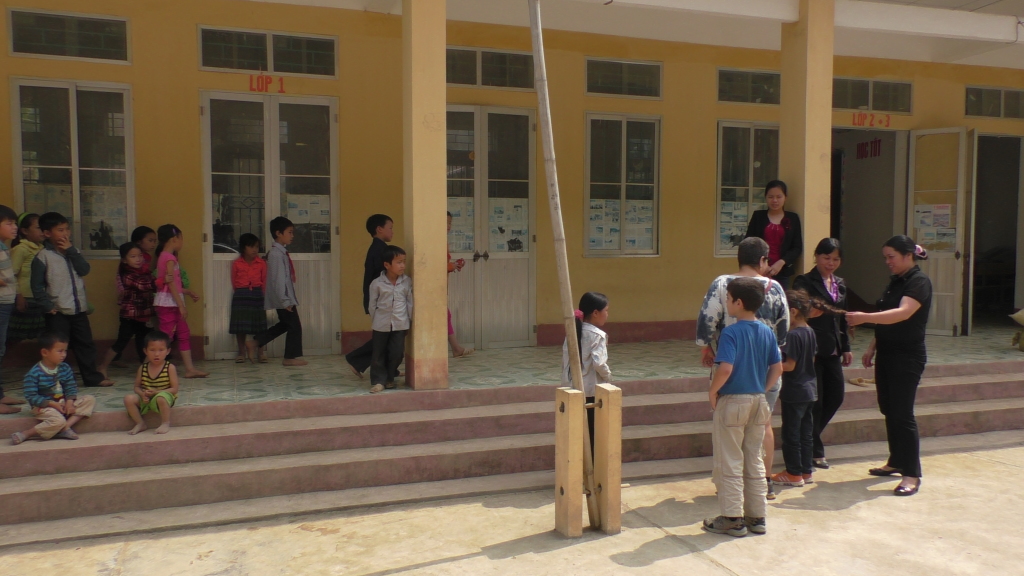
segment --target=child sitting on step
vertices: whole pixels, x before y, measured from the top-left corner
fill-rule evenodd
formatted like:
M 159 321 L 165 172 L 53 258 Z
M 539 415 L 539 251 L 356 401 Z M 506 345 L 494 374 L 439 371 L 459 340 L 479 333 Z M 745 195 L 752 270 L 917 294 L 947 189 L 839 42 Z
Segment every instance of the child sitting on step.
M 166 434 L 170 428 L 171 409 L 175 404 L 179 387 L 176 367 L 166 359 L 170 352 L 171 340 L 167 334 L 158 330 L 154 330 L 147 334 L 144 341 L 146 361 L 137 371 L 133 393 L 124 397 L 124 404 L 129 415 L 135 424 L 129 434 L 134 435 L 147 429 L 142 416 L 151 411 L 159 413 L 161 418 L 161 424 L 155 432 L 157 434 Z
M 79 438 L 72 427 L 81 420 L 91 416 L 95 406 L 95 397 L 88 395 L 78 397 L 78 390 L 71 367 L 65 361 L 68 348 L 68 337 L 62 333 L 46 332 L 38 337 L 41 359 L 24 377 L 23 392 L 26 399 L 31 406 L 33 414 L 41 423 L 23 432 L 17 432 L 12 435 L 12 444 L 17 445 L 37 435 L 44 439 L 58 438 L 74 440 Z

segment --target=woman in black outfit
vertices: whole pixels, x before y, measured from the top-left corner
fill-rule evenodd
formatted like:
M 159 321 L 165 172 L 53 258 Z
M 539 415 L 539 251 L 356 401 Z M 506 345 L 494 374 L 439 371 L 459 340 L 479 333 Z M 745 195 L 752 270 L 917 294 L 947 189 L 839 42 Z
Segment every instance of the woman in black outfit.
M 885 466 L 869 470 L 869 474 L 877 476 L 903 475 L 902 482 L 893 490 L 896 496 L 909 496 L 917 493 L 921 484 L 920 443 L 914 408 L 916 392 L 927 361 L 925 335 L 932 297 L 932 284 L 914 261 L 927 258 L 927 252 L 910 238 L 896 235 L 884 244 L 883 253 L 887 265 L 893 275 L 885 292 L 878 302 L 879 313 L 849 312 L 846 319 L 851 327 L 867 323 L 876 323 L 875 337 L 863 357 L 863 366 L 870 368 L 874 359 L 876 387 L 879 407 L 885 419 L 890 456 Z
M 789 280 L 794 273 L 794 264 L 803 251 L 801 221 L 796 213 L 783 210 L 788 193 L 786 184 L 779 180 L 773 180 L 766 185 L 765 197 L 768 209 L 753 211 L 745 237 L 756 237 L 765 240 L 769 247 L 769 263 L 771 267 L 768 274 L 782 285 L 784 289 L 789 288 Z
M 806 320 L 814 330 L 817 338 L 817 354 L 815 358 L 818 397 L 813 408 L 814 431 L 813 436 L 813 449 L 814 467 L 821 469 L 829 468 L 820 434 L 844 402 L 845 384 L 842 368 L 851 365 L 852 359 L 847 322 L 844 314 L 824 314 Z M 825 238 L 820 241 L 815 249 L 815 268 L 803 275 L 794 278 L 793 289 L 800 290 L 834 308 L 840 310 L 847 310 L 847 288 L 843 279 L 833 274 L 841 263 L 842 254 L 839 239 Z

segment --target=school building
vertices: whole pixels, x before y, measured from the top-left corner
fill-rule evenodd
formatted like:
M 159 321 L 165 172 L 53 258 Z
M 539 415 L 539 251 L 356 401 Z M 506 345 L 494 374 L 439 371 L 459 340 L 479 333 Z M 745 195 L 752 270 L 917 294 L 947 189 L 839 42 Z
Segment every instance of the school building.
M 4 0 L 0 70 L 10 87 L 0 97 L 0 195 L 0 202 L 31 212 L 60 211 L 73 219 L 74 240 L 94 266 L 87 280 L 97 340 L 111 342 L 116 334 L 115 251 L 137 225 L 177 224 L 185 233 L 181 264 L 204 299 L 189 308 L 195 347 L 209 358 L 234 357 L 234 339 L 227 334 L 231 264 L 240 233 L 253 232 L 269 245 L 269 219 L 284 214 L 297 224 L 293 252 L 307 355 L 337 354 L 367 338 L 371 326 L 360 301 L 368 215 L 382 211 L 396 219 L 394 243 L 407 249 L 416 289 L 416 312 L 406 371 L 414 388 L 447 387 L 446 304 L 450 304 L 460 342 L 482 348 L 561 344 L 562 322 L 540 138 L 527 0 Z M 800 213 L 804 224 L 804 270 L 817 239 L 836 235 L 846 248 L 841 274 L 859 298 L 873 303 L 888 280 L 879 247 L 893 233 L 908 233 L 932 251 L 925 268 L 936 286 L 932 329 L 949 336 L 968 334 L 974 322 L 1024 306 L 1021 164 L 1024 105 L 1024 0 L 953 0 L 870 2 L 834 0 L 543 0 L 544 36 L 559 179 L 574 297 L 588 290 L 605 292 L 612 302 L 611 339 L 617 342 L 691 337 L 702 296 L 713 276 L 735 270 L 734 251 L 752 211 L 763 207 L 763 185 L 778 177 L 790 184 L 787 208 Z M 468 266 L 446 278 L 445 245 Z M 453 215 L 453 230 L 446 237 L 444 203 Z

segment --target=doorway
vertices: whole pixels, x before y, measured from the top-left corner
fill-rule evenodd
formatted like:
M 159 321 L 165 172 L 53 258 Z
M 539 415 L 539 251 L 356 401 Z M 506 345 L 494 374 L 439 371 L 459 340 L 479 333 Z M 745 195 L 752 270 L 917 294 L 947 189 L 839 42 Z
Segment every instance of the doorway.
M 303 328 L 303 348 L 306 355 L 340 354 L 340 314 L 337 288 L 340 284 L 336 239 L 338 234 L 336 101 L 332 98 L 268 96 L 206 92 L 202 98 L 205 191 L 204 274 L 206 281 L 205 348 L 206 358 L 229 359 L 237 354 L 236 338 L 228 333 L 232 295 L 231 264 L 239 256 L 238 239 L 242 233 L 252 233 L 261 239 L 264 254 L 272 242 L 269 230 L 269 221 L 278 216 L 286 216 L 295 224 L 295 239 L 288 248 L 295 270 L 298 309 Z M 283 354 L 283 337 L 268 345 L 268 355 L 278 357 Z M 276 314 L 268 311 L 268 323 L 276 323 Z
M 902 221 L 904 212 L 905 193 L 899 193 L 906 180 L 898 177 L 900 165 L 905 171 L 905 132 L 852 129 L 833 129 L 832 216 L 832 235 L 840 240 L 843 249 L 843 260 L 838 273 L 846 282 L 849 290 L 851 309 L 870 309 L 888 281 L 888 273 L 880 257 L 881 245 L 897 231 L 903 233 Z M 815 244 L 821 239 L 807 238 L 806 243 Z
M 1024 292 L 1019 276 L 1022 271 L 1019 259 L 1023 252 L 1024 235 L 1020 235 L 1021 153 L 1021 137 L 978 135 L 976 165 L 973 293 L 974 321 L 986 325 L 1014 325 L 1006 316 L 1022 306 L 1020 295 Z
M 466 263 L 463 271 L 449 274 L 449 306 L 456 335 L 460 343 L 473 345 L 479 349 L 530 346 L 535 345 L 535 186 L 535 123 L 533 110 L 452 105 L 447 111 L 447 209 L 452 215 L 452 227 L 448 240 L 452 260 L 463 259 Z

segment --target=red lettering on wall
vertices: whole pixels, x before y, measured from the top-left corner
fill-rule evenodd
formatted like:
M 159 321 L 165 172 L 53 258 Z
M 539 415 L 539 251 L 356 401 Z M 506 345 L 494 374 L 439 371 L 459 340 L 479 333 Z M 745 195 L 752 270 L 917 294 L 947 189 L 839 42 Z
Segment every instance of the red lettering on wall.
M 249 76 L 249 91 L 253 92 L 270 93 L 275 80 L 275 77 L 261 73 Z M 278 88 L 277 93 L 281 94 L 286 93 L 284 86 L 284 81 L 283 77 L 276 77 Z
M 890 127 L 891 119 L 890 114 L 878 114 L 863 112 L 853 112 L 851 123 L 855 126 L 882 127 Z
M 870 158 L 881 156 L 881 146 L 882 142 L 881 139 L 875 139 L 871 141 L 858 143 L 856 146 L 856 159 L 860 160 Z

